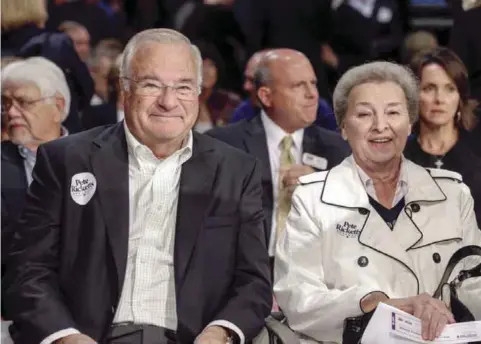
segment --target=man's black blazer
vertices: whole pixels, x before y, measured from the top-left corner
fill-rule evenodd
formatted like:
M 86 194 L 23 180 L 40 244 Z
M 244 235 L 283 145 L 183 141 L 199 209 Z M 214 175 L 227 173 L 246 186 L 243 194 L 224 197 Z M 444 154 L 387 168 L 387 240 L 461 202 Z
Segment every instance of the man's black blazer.
M 16 343 L 38 343 L 49 335 L 62 329 L 75 328 L 101 343 L 104 339 L 116 311 L 125 276 L 129 231 L 129 195 L 128 156 L 123 121 L 113 126 L 98 128 L 47 143 L 39 148 L 31 185 L 9 257 L 10 266 L 5 277 L 6 291 L 3 296 L 7 311 L 14 323 L 13 336 Z M 174 263 L 178 324 L 177 329 L 177 343 L 191 344 L 195 338 L 211 321 L 224 319 L 231 322 L 244 332 L 247 343 L 258 333 L 270 311 L 272 299 L 267 251 L 263 231 L 261 168 L 256 159 L 225 144 L 206 136 L 194 134 L 193 155 L 182 167 L 175 234 Z M 71 182 L 75 174 L 89 172 L 95 177 L 97 185 L 91 201 L 84 205 L 76 204 L 71 195 Z
M 215 128 L 207 132 L 207 134 L 255 156 L 262 161 L 263 171 L 262 175 L 263 197 L 263 205 L 266 224 L 266 237 L 267 243 L 270 236 L 273 208 L 273 187 L 268 148 L 266 135 L 260 115 L 248 120 L 244 120 L 228 126 Z M 305 128 L 303 142 L 303 153 L 309 153 L 324 158 L 328 160 L 327 170 L 339 164 L 346 157 L 350 154 L 350 148 L 338 133 L 324 129 L 314 125 Z
M 1 245 L 2 251 L 2 267 L 5 268 L 7 255 L 14 232 L 16 223 L 23 209 L 28 185 L 23 157 L 19 153 L 18 146 L 9 141 L 1 143 L 1 219 L 2 223 L 1 236 L 2 241 Z M 5 269 L 2 269 L 2 276 L 3 276 Z

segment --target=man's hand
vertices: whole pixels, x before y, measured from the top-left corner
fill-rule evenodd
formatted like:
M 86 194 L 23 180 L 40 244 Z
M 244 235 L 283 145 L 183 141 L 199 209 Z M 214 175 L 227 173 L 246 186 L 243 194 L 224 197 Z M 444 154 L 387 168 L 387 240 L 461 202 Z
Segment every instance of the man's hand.
M 302 165 L 296 164 L 287 169 L 281 169 L 280 173 L 284 187 L 288 188 L 291 194 L 294 190 L 298 183 L 298 179 L 303 176 L 309 174 L 316 172 L 312 167 L 306 165 Z
M 411 314 L 421 320 L 422 326 L 422 339 L 431 341 L 438 337 L 442 332 L 446 324 L 451 324 L 455 322 L 454 316 L 443 301 L 433 298 L 428 293 L 424 293 L 417 296 L 399 299 L 393 299 L 385 301 L 385 303 Z
M 226 329 L 220 326 L 211 326 L 205 329 L 195 340 L 194 344 L 226 344 L 228 337 L 228 333 Z
M 97 342 L 88 336 L 83 334 L 74 334 L 67 336 L 55 341 L 55 344 L 97 344 Z

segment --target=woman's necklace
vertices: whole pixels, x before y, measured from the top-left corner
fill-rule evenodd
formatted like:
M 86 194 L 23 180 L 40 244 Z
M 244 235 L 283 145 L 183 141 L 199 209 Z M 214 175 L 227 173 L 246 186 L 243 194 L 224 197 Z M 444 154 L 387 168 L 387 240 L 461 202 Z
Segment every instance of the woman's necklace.
M 445 163 L 441 160 L 444 158 L 445 154 L 443 155 L 433 155 L 433 156 L 436 160 L 435 159 L 434 165 L 435 165 L 437 169 L 441 169 L 444 164 Z

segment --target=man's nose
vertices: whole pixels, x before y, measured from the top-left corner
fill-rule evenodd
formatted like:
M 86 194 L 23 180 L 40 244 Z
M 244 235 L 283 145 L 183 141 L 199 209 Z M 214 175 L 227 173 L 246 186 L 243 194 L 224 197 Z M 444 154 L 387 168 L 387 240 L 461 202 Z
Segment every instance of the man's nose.
M 175 90 L 171 87 L 165 86 L 162 93 L 158 98 L 157 100 L 159 105 L 166 109 L 166 110 L 170 110 L 174 108 L 178 105 L 178 101 L 177 96 Z

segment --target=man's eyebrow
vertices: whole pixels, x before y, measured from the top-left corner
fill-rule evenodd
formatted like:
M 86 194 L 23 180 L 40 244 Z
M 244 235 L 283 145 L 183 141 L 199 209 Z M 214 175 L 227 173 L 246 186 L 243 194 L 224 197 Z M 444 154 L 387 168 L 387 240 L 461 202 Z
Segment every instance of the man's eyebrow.
M 391 102 L 387 104 L 388 107 L 395 106 L 400 106 L 403 104 L 400 102 Z
M 193 83 L 196 81 L 192 78 L 182 78 L 176 82 L 180 83 Z

